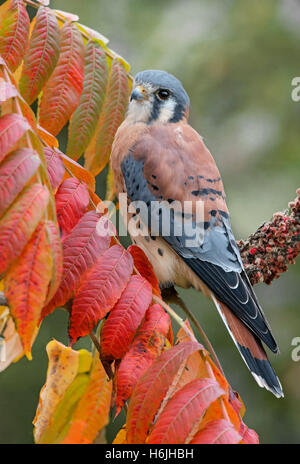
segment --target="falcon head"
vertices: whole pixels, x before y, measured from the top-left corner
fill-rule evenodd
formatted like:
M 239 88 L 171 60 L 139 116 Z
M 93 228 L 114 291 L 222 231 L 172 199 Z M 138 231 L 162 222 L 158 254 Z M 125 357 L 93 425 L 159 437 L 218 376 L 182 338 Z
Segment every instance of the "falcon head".
M 172 75 L 164 71 L 156 70 L 147 70 L 138 73 L 135 77 L 134 86 L 131 96 L 127 116 L 127 120 L 131 122 L 143 122 L 149 124 L 156 122 L 167 123 L 175 123 L 181 121 L 183 118 L 188 116 L 190 102 L 189 98 L 180 81 Z

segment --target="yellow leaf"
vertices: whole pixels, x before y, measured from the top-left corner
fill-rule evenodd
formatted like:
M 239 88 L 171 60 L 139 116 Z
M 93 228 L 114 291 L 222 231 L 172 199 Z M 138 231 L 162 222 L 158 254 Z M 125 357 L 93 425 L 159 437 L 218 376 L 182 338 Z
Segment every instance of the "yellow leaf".
M 77 375 L 79 364 L 80 353 L 66 346 L 55 340 L 48 343 L 47 348 L 46 348 L 49 360 L 46 382 L 41 391 L 39 404 L 37 410 L 33 423 L 35 427 L 34 430 L 35 443 L 40 443 L 43 439 L 43 435 L 51 425 L 55 411 L 67 390 Z
M 123 426 L 117 434 L 112 444 L 127 444 L 127 435 L 126 426 L 127 425 Z
M 83 444 L 92 443 L 101 429 L 108 423 L 108 419 L 110 407 L 112 390 L 112 382 L 109 381 L 100 361 L 98 353 L 96 353 L 94 357 L 88 384 L 78 404 L 74 414 L 71 426 L 62 443 L 67 444 Z

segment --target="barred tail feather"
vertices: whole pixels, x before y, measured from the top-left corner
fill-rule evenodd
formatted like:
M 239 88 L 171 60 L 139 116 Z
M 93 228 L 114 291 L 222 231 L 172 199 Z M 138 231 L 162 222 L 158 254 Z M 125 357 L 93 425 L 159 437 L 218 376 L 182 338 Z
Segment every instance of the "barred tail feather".
M 265 388 L 273 393 L 277 398 L 284 397 L 281 384 L 272 367 L 268 360 L 266 353 L 261 342 L 249 329 L 244 323 L 240 321 L 226 305 L 222 303 L 212 294 L 211 296 L 219 313 L 229 332 L 238 350 L 251 373 L 260 387 Z

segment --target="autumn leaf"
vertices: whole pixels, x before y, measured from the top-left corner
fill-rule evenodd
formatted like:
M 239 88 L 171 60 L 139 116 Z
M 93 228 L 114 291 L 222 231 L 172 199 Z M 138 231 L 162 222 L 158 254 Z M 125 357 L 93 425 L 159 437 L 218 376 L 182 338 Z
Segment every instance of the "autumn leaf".
M 54 414 L 59 404 L 66 392 L 68 388 L 72 383 L 76 376 L 79 368 L 79 352 L 73 350 L 54 340 L 48 343 L 46 350 L 49 360 L 46 382 L 41 391 L 39 403 L 35 417 L 33 421 L 34 427 L 34 438 L 36 443 L 47 442 L 47 434 L 53 421 Z
M 52 11 L 48 8 L 40 7 L 37 12 L 33 29 L 30 39 L 28 47 L 25 54 L 21 77 L 20 76 L 19 87 L 22 95 L 30 106 L 40 93 L 55 67 L 59 56 L 60 40 L 59 26 L 56 18 Z
M 152 265 L 147 257 L 141 248 L 136 245 L 131 245 L 128 249 L 133 258 L 135 266 L 139 272 L 143 277 L 147 279 L 152 286 L 154 293 L 159 296 L 161 295 L 159 284 L 158 280 L 154 272 Z
M 30 22 L 24 2 L 20 0 L 8 0 L 0 6 L 0 22 L 1 26 L 0 31 L 0 54 L 6 62 L 11 71 L 15 71 L 19 65 L 23 57 L 24 51 L 26 48 L 28 39 Z
M 127 439 L 129 444 L 137 444 L 144 443 L 153 420 L 167 391 L 180 366 L 187 357 L 189 355 L 200 348 L 202 346 L 195 342 L 187 342 L 175 346 L 164 352 L 155 360 L 151 366 L 140 379 L 134 389 L 129 404 L 127 416 Z
M 146 279 L 138 275 L 132 275 L 126 287 L 117 303 L 111 311 L 101 331 L 100 341 L 101 343 L 101 360 L 107 362 L 111 362 L 115 359 L 121 359 L 125 354 L 129 347 L 151 301 L 152 297 L 152 288 Z
M 101 46 L 94 41 L 90 40 L 87 44 L 85 50 L 85 59 L 84 74 L 83 89 L 78 107 L 73 114 L 70 121 L 67 154 L 75 160 L 79 158 L 86 148 L 94 133 L 101 110 L 105 99 L 108 76 L 108 67 L 105 53 Z
M 74 299 L 70 321 L 69 335 L 73 344 L 80 337 L 87 335 L 93 329 L 97 322 L 103 318 L 113 307 L 120 297 L 128 282 L 133 269 L 133 263 L 131 255 L 123 248 L 119 245 L 114 245 L 103 253 L 98 260 L 79 289 Z
M 97 226 L 101 218 L 99 214 L 94 211 L 92 211 L 85 214 L 74 228 L 69 236 L 63 241 L 63 268 L 60 286 L 51 301 L 44 308 L 42 312 L 42 318 L 51 313 L 56 308 L 63 305 L 72 297 L 89 270 L 101 255 L 108 247 L 110 243 L 110 236 L 100 236 L 97 231 Z
M 52 262 L 45 224 L 41 222 L 16 263 L 11 267 L 4 280 L 4 291 L 10 308 L 10 312 L 16 324 L 16 329 L 22 341 L 26 356 L 31 360 L 31 345 L 34 334 L 39 321 L 42 308 L 47 294 L 48 286 L 51 278 L 52 266 Z
M 55 68 L 44 88 L 40 103 L 39 114 L 39 124 L 53 135 L 57 135 L 67 122 L 79 103 L 83 83 L 84 49 L 82 37 L 78 29 L 71 22 L 66 22 L 60 30 L 61 38 L 61 45 L 59 58 Z
M 6 271 L 11 263 L 19 256 L 43 215 L 49 199 L 49 193 L 47 189 L 40 184 L 34 184 L 26 189 L 12 207 L 7 210 L 0 222 L 0 274 Z
M 191 444 L 235 444 L 239 443 L 242 437 L 237 433 L 235 429 L 231 423 L 225 420 L 219 420 L 211 421 L 206 425 L 204 429 L 197 433 L 191 442 Z
M 115 133 L 123 120 L 124 119 L 129 97 L 129 89 L 127 73 L 119 60 L 116 59 L 112 62 L 106 98 L 97 126 L 95 134 L 88 147 L 85 153 L 85 167 L 95 175 L 102 171 L 108 162 Z
M 71 425 L 67 433 L 62 442 L 64 444 L 85 444 L 92 443 L 96 437 L 98 432 L 108 423 L 112 390 L 112 383 L 108 379 L 104 369 L 101 364 L 97 353 L 93 359 L 92 367 L 89 376 L 89 380 L 85 390 L 79 401 L 71 421 Z
M 9 155 L 0 166 L 0 217 L 14 200 L 37 170 L 40 164 L 40 160 L 38 154 L 33 150 L 29 148 L 22 148 L 17 150 Z
M 65 180 L 60 186 L 55 196 L 57 218 L 63 238 L 71 232 L 85 212 L 89 201 L 89 195 L 88 190 L 85 184 L 81 182 L 76 178 L 71 177 Z
M 217 382 L 211 379 L 197 379 L 187 384 L 173 395 L 158 418 L 148 439 L 148 444 L 181 444 L 188 443 L 192 435 L 199 427 L 203 414 L 211 403 L 224 393 Z
M 30 129 L 30 126 L 26 119 L 22 116 L 14 113 L 10 113 L 5 115 L 0 118 L 0 162 L 4 159 L 7 154 L 12 150 L 14 146 L 23 135 L 26 131 Z
M 63 267 L 63 263 L 62 246 L 57 225 L 53 222 L 48 219 L 45 223 L 48 238 L 49 246 L 49 250 L 51 254 L 52 264 L 52 273 L 47 294 L 47 297 L 45 301 L 45 306 L 50 301 L 56 292 L 60 284 L 62 276 Z
M 132 344 L 122 360 L 117 370 L 117 394 L 116 398 L 117 414 L 119 413 L 124 404 L 131 396 L 133 389 L 137 382 L 151 365 L 154 360 L 160 355 L 165 343 L 165 340 L 169 330 L 170 322 L 170 317 L 157 303 L 148 308 L 145 319 L 140 327 Z
M 78 163 L 70 158 L 66 155 L 61 152 L 57 152 L 62 160 L 64 165 L 68 171 L 70 171 L 73 176 L 85 183 L 92 192 L 96 191 L 95 190 L 95 178 L 88 170 L 84 168 Z
M 246 444 L 259 444 L 259 439 L 257 434 L 254 430 L 249 428 L 242 422 L 241 423 L 239 433 L 241 436 L 241 443 Z
M 44 147 L 44 153 L 46 161 L 48 174 L 52 189 L 55 192 L 61 183 L 65 173 L 64 165 L 58 153 L 54 150 L 48 147 Z

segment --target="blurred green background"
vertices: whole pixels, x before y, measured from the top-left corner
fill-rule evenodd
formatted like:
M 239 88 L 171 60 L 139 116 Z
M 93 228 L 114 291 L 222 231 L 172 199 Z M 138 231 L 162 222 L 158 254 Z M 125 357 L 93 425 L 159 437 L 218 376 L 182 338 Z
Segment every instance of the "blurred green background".
M 80 22 L 101 32 L 109 38 L 111 47 L 126 58 L 132 64 L 132 73 L 149 68 L 165 69 L 180 78 L 191 99 L 190 123 L 202 136 L 215 158 L 222 175 L 236 238 L 245 238 L 276 211 L 285 209 L 300 185 L 300 132 L 299 128 L 300 104 L 291 100 L 292 78 L 300 75 L 300 2 L 296 0 L 181 0 L 113 0 L 51 0 L 51 7 L 79 14 Z M 282 382 L 286 398 L 280 400 L 258 387 L 242 361 L 214 308 L 202 295 L 192 290 L 180 290 L 181 295 L 204 327 L 216 350 L 232 387 L 240 392 L 246 406 L 245 423 L 257 431 L 262 443 L 300 443 L 300 362 L 293 362 L 291 356 L 291 340 L 300 335 L 299 311 L 300 307 L 300 258 L 298 263 L 270 286 L 260 285 L 255 288 L 281 349 L 280 356 L 269 356 Z M 45 380 L 47 365 L 45 345 L 53 337 L 67 343 L 67 315 L 58 310 L 44 321 L 40 334 L 33 348 L 33 361 L 22 360 L 1 374 L 0 421 L 0 443 L 32 443 L 32 422 L 37 404 L 39 392 Z M 104 172 L 98 178 L 98 192 L 102 197 L 106 189 Z M 124 417 L 108 428 L 108 440 L 112 440 L 116 429 Z M 88 341 L 82 339 L 75 347 L 89 347 Z

